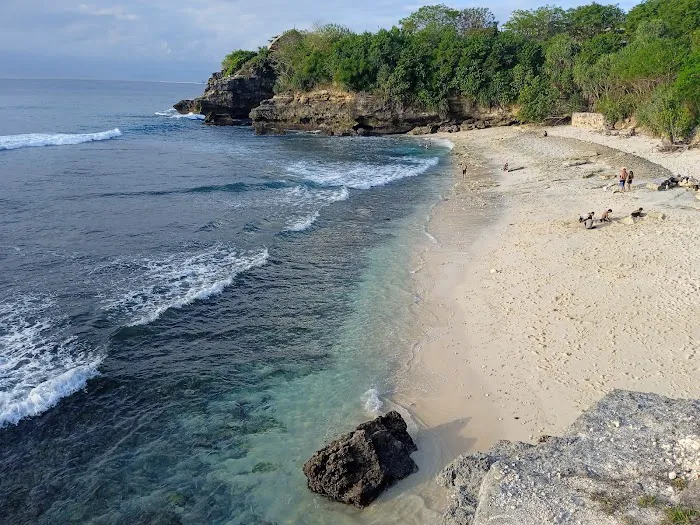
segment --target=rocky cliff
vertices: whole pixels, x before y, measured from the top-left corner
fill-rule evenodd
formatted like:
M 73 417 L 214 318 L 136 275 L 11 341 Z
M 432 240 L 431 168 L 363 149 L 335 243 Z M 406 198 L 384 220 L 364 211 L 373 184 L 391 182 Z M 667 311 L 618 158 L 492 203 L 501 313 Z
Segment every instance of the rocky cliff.
M 700 400 L 675 400 L 651 394 L 614 391 L 581 416 L 562 437 L 545 437 L 536 445 L 508 442 L 499 442 L 487 453 L 459 457 L 440 474 L 437 482 L 454 490 L 453 498 L 442 525 L 538 525 L 549 524 L 646 525 L 666 523 L 697 523 L 700 513 Z
M 413 131 L 424 133 L 434 132 L 441 128 L 447 131 L 458 131 L 461 127 L 465 129 L 480 128 L 498 125 L 508 125 L 514 122 L 513 116 L 505 111 L 483 112 L 461 99 L 451 99 L 448 110 L 443 114 L 410 106 L 405 106 L 385 101 L 380 97 L 365 93 L 352 93 L 324 90 L 306 93 L 280 94 L 263 102 L 249 113 L 257 134 L 282 133 L 286 130 L 317 131 L 330 135 L 376 135 L 405 133 Z
M 239 125 L 249 123 L 249 115 L 251 110 L 259 105 L 262 101 L 274 97 L 273 89 L 276 77 L 271 67 L 258 67 L 248 71 L 240 71 L 232 76 L 226 76 L 219 72 L 215 73 L 210 77 L 203 95 L 193 100 L 183 100 L 172 106 L 181 113 L 187 113 L 192 112 L 206 115 L 205 123 L 223 125 Z

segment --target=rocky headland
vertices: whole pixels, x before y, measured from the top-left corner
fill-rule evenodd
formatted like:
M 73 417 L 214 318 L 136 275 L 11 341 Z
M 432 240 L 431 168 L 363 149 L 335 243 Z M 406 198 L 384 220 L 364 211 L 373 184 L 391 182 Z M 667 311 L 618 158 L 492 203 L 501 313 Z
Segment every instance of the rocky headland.
M 443 519 L 443 525 L 476 525 L 497 523 L 501 525 L 538 525 L 546 523 L 645 525 L 664 523 L 694 523 L 700 512 L 700 400 L 675 400 L 657 395 L 617 390 L 607 395 L 592 408 L 582 414 L 562 437 L 542 437 L 537 445 L 504 441 L 496 443 L 488 452 L 459 457 L 438 476 L 438 483 L 453 490 L 452 501 Z M 687 521 L 673 521 L 673 516 L 687 516 Z
M 229 77 L 218 71 L 212 75 L 202 96 L 192 100 L 183 100 L 172 106 L 180 113 L 195 113 L 205 115 L 205 123 L 216 125 L 252 125 L 257 134 L 281 134 L 289 130 L 312 132 L 343 136 L 353 135 L 422 134 L 477 129 L 513 124 L 517 122 L 513 111 L 506 109 L 477 107 L 461 97 L 452 97 L 444 111 L 429 110 L 413 105 L 399 104 L 370 93 L 354 93 L 329 89 L 274 94 L 276 75 L 272 67 L 258 67 L 250 71 L 240 71 Z
M 172 106 L 181 114 L 193 113 L 205 115 L 205 123 L 216 125 L 250 125 L 250 112 L 264 100 L 272 98 L 274 94 L 273 90 L 276 78 L 274 71 L 268 67 L 257 67 L 247 71 L 239 71 L 235 75 L 227 76 L 220 72 L 214 73 L 209 80 L 202 96 L 192 100 L 183 100 Z

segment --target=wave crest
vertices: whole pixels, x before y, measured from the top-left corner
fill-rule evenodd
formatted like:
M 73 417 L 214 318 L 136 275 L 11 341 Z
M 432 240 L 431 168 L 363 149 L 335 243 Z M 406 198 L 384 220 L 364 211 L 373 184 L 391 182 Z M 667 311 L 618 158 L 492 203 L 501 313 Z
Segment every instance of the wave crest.
M 173 108 L 169 109 L 164 111 L 155 112 L 155 115 L 172 119 L 183 119 L 181 118 L 192 120 L 204 120 L 205 116 L 200 114 L 196 114 L 191 112 L 186 114 L 181 114 Z
M 120 284 L 122 289 L 118 298 L 103 303 L 103 309 L 125 316 L 129 326 L 145 325 L 157 320 L 166 310 L 182 308 L 198 300 L 204 300 L 221 293 L 226 287 L 230 286 L 237 275 L 249 269 L 264 265 L 268 258 L 268 250 L 264 249 L 258 252 L 236 252 L 220 243 L 202 251 L 178 253 L 158 259 L 119 260 L 101 270 L 109 273 L 118 268 L 130 277 Z
M 75 145 L 83 143 L 113 139 L 122 135 L 121 131 L 117 128 L 110 130 L 96 133 L 78 134 L 44 134 L 40 133 L 0 136 L 0 151 L 17 149 L 28 147 L 35 147 L 69 145 Z
M 378 186 L 382 186 L 401 179 L 420 175 L 438 164 L 439 157 L 426 157 L 422 158 L 397 158 L 395 164 L 375 164 L 371 163 L 304 161 L 297 162 L 288 167 L 287 172 L 320 185 L 332 187 L 341 186 L 364 190 Z
M 0 347 L 2 351 L 0 358 L 0 428 L 17 423 L 22 419 L 36 416 L 55 406 L 59 401 L 85 387 L 88 380 L 100 374 L 98 368 L 103 358 L 86 350 L 75 337 L 66 337 L 64 332 L 67 324 L 65 317 L 56 314 L 58 307 L 51 298 L 26 296 L 0 305 Z

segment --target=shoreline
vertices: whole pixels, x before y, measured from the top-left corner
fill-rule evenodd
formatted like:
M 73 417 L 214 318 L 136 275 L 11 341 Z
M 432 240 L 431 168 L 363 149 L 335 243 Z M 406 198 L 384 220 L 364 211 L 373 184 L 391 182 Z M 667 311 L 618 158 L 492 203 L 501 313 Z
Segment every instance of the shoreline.
M 647 181 L 667 174 L 689 174 L 700 154 L 696 149 L 680 155 L 654 152 L 649 137 L 611 138 L 568 126 L 548 129 L 549 138 L 524 128 L 495 128 L 435 136 L 453 142 L 454 180 L 448 196 L 434 208 L 425 231 L 436 240 L 418 251 L 419 269 L 412 278 L 415 291 L 422 298 L 414 313 L 423 333 L 397 377 L 391 400 L 406 409 L 422 426 L 420 433 L 440 443 L 451 456 L 483 450 L 502 439 L 535 442 L 540 435 L 559 435 L 586 409 L 614 388 L 653 392 L 672 397 L 700 397 L 700 341 L 698 285 L 691 270 L 700 266 L 700 201 L 682 188 L 656 193 L 643 188 Z M 601 175 L 615 175 L 623 164 L 635 169 L 637 185 L 632 193 L 618 194 L 604 188 L 616 179 L 600 179 Z M 577 223 L 578 215 L 594 209 L 598 214 L 611 206 L 615 220 L 590 232 Z M 630 226 L 620 220 L 641 205 L 650 214 Z M 578 158 L 590 158 L 590 164 L 563 168 L 565 161 Z M 520 170 L 504 174 L 500 169 L 505 159 Z M 463 180 L 459 164 L 465 159 L 470 169 Z

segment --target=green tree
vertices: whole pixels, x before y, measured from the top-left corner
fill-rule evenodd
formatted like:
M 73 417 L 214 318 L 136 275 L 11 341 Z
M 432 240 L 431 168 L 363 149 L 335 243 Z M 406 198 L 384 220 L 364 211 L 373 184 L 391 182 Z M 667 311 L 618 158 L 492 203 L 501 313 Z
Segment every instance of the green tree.
M 456 9 L 450 8 L 443 4 L 431 5 L 422 7 L 407 17 L 398 21 L 401 27 L 405 32 L 413 33 L 427 29 L 439 29 L 448 26 L 456 27 L 460 12 Z
M 514 10 L 510 19 L 504 24 L 504 28 L 509 31 L 512 31 L 524 37 L 543 42 L 558 34 L 562 33 L 566 31 L 566 13 L 563 9 L 553 6 L 544 6 L 534 10 Z
M 669 86 L 665 86 L 656 90 L 651 98 L 650 103 L 641 108 L 638 114 L 640 122 L 656 133 L 669 139 L 675 143 L 686 139 L 692 131 L 695 120 L 687 105 L 673 88 Z
M 521 120 L 525 122 L 540 122 L 549 116 L 554 116 L 559 98 L 559 92 L 548 83 L 547 79 L 542 76 L 530 77 L 526 82 L 520 94 L 518 101 L 520 108 L 518 115 Z
M 614 33 L 622 30 L 625 20 L 625 14 L 618 6 L 612 5 L 602 5 L 594 2 L 590 4 L 571 9 L 566 12 L 565 23 L 567 32 L 575 39 L 580 42 L 583 42 L 601 34 L 608 32 Z

